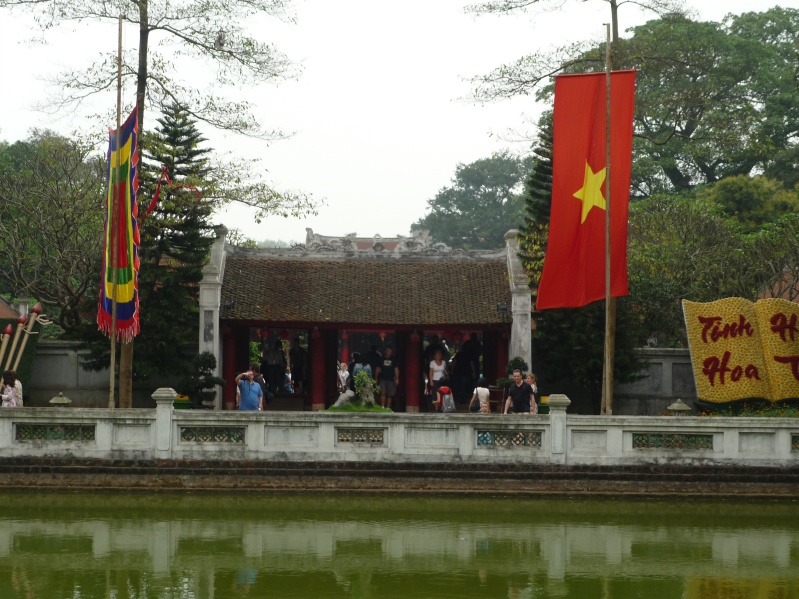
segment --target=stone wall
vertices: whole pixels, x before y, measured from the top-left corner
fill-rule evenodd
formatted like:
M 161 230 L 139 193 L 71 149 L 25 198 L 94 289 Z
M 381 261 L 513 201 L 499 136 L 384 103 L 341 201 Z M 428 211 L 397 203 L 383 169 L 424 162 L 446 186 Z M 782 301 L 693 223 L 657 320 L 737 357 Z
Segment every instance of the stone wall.
M 78 343 L 59 341 L 41 341 L 38 345 L 29 384 L 24 388 L 25 405 L 32 407 L 48 406 L 50 399 L 61 393 L 72 401 L 71 407 L 108 407 L 110 379 L 108 368 L 96 372 L 83 368 L 82 361 L 87 352 L 80 350 Z M 156 388 L 166 385 L 175 385 L 177 380 L 155 380 L 144 383 L 140 382 L 134 383 L 133 404 L 134 408 L 149 407 L 156 407 L 151 397 Z

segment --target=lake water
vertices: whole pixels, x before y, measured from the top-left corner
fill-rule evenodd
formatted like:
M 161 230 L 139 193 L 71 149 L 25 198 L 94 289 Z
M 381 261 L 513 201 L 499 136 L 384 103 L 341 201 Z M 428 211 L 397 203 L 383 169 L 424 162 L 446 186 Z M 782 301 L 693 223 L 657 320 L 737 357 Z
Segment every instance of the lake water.
M 537 598 L 666 599 L 670 598 L 779 599 L 799 598 L 799 502 L 743 502 L 496 498 L 472 499 L 424 496 L 238 495 L 113 494 L 1 492 L 0 497 L 0 598 L 5 599 L 212 599 L 244 597 L 283 598 Z

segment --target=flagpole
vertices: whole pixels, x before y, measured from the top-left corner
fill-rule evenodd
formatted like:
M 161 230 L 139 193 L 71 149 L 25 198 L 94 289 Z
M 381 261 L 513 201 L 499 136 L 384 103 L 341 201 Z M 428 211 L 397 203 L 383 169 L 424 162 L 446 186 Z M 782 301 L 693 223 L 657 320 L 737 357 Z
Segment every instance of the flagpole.
M 606 223 L 605 232 L 605 329 L 603 383 L 601 409 L 602 415 L 612 415 L 613 391 L 613 371 L 615 347 L 616 317 L 616 299 L 611 297 L 611 130 L 611 33 L 610 24 L 605 24 L 606 28 L 606 161 L 605 195 L 606 203 L 605 219 Z
M 121 156 L 119 144 L 120 140 L 121 118 L 122 76 L 122 40 L 123 18 L 120 13 L 118 25 L 117 89 L 116 124 L 116 134 L 115 139 L 116 151 L 111 153 L 116 157 L 112 164 L 112 170 L 109 182 L 111 191 L 110 196 L 109 243 L 111 244 L 110 255 L 112 274 L 111 344 L 110 355 L 110 385 L 108 407 L 112 410 L 115 406 L 115 399 L 114 395 L 115 387 L 116 352 L 117 298 L 118 270 L 117 266 L 118 232 L 119 227 L 117 201 L 117 190 L 119 186 L 119 181 L 114 187 L 114 174 L 119 178 L 119 171 Z M 105 279 L 105 272 L 102 277 Z

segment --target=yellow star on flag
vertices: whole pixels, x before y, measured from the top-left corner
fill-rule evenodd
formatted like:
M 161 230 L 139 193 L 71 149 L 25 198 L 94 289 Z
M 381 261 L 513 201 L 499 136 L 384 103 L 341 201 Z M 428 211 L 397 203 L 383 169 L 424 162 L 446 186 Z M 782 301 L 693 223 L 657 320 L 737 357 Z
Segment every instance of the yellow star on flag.
M 582 201 L 582 205 L 581 224 L 584 223 L 591 208 L 595 206 L 603 210 L 606 210 L 606 201 L 602 193 L 602 186 L 605 180 L 606 174 L 606 167 L 595 173 L 594 173 L 586 160 L 584 183 L 583 187 L 573 194 L 574 197 Z

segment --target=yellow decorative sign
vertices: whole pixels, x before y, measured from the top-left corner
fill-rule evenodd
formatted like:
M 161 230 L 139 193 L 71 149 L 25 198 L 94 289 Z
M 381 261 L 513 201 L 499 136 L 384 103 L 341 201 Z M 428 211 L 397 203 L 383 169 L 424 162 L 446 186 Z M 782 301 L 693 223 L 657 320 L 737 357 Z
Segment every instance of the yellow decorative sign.
M 799 397 L 799 305 L 780 299 L 759 300 L 755 303 L 742 298 L 728 298 L 710 303 L 697 303 L 684 300 L 683 305 L 691 357 L 698 398 L 704 401 L 719 403 L 751 398 L 763 398 L 772 401 Z

